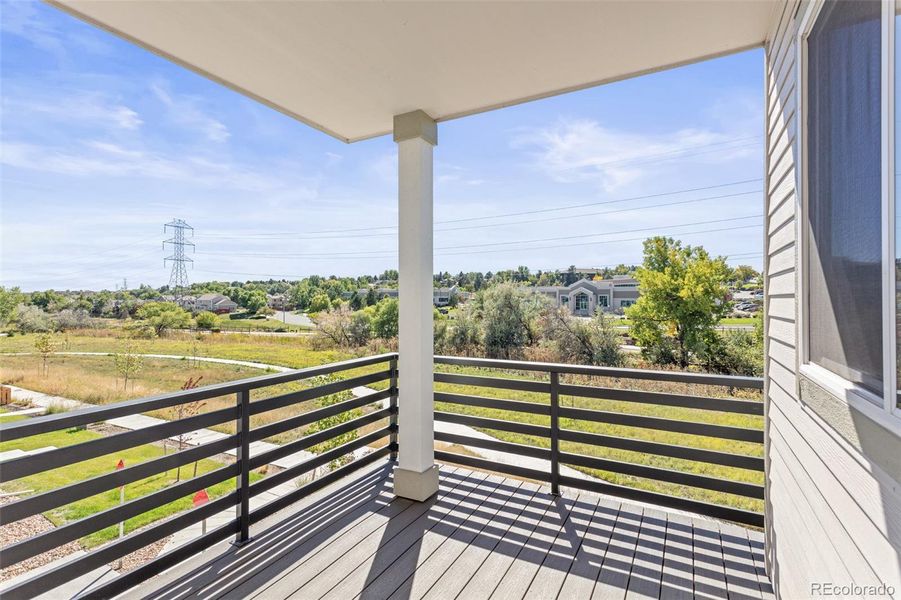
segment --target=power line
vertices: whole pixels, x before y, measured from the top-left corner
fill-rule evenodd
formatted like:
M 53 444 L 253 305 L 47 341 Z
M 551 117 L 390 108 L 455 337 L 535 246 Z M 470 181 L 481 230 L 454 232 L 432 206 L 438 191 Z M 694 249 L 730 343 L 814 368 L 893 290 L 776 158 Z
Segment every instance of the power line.
M 489 249 L 485 250 L 473 251 L 440 253 L 440 256 L 453 256 L 471 254 L 479 254 L 505 252 L 517 252 L 546 249 L 555 249 L 560 247 L 556 245 L 548 245 L 519 248 Z M 711 229 L 677 233 L 680 237 L 688 235 L 748 229 L 762 227 L 762 223 L 756 224 L 724 228 Z M 569 243 L 566 247 L 596 245 L 634 241 L 643 241 L 646 236 L 623 239 Z
M 535 243 L 564 240 L 580 239 L 640 232 L 726 222 L 763 217 L 762 213 L 745 216 L 669 225 L 625 230 L 619 230 L 588 234 L 563 236 L 548 238 L 540 238 L 525 240 L 516 240 L 479 244 L 469 244 L 454 246 L 436 247 L 435 250 L 452 250 L 464 248 L 472 248 Z M 324 258 L 344 256 L 353 258 L 379 255 L 383 257 L 389 257 L 397 255 L 394 250 L 365 251 L 317 253 L 266 253 L 260 252 L 234 253 L 228 252 L 224 253 L 208 252 L 199 254 L 270 258 Z
M 708 190 L 763 181 L 762 178 L 749 179 L 707 186 L 670 191 L 611 200 L 593 202 L 525 211 L 498 214 L 494 215 L 435 221 L 434 224 L 443 224 L 475 221 L 553 212 L 633 201 Z M 288 239 L 302 239 L 293 236 L 335 233 L 354 233 L 386 229 L 397 230 L 397 225 L 390 226 L 372 226 L 361 228 L 335 229 L 303 232 L 276 232 L 268 233 L 262 232 L 238 236 L 230 235 L 205 234 L 199 237 L 207 238 L 230 239 L 271 239 L 283 236 L 292 236 Z M 310 239 L 332 239 L 327 237 L 318 237 Z M 396 235 L 391 233 L 377 235 Z

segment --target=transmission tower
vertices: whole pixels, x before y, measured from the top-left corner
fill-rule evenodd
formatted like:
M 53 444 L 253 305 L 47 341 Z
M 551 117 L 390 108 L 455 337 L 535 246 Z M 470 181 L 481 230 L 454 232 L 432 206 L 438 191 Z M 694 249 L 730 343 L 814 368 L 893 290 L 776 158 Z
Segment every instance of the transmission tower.
M 171 260 L 172 268 L 169 282 L 169 286 L 177 302 L 180 302 L 188 286 L 187 263 L 193 264 L 193 260 L 187 257 L 185 251 L 186 246 L 190 246 L 193 252 L 195 246 L 194 242 L 186 241 L 186 236 L 193 237 L 193 228 L 181 219 L 172 219 L 174 220 L 164 225 L 164 233 L 172 231 L 173 237 L 163 242 L 163 248 L 166 249 L 166 244 L 170 244 L 173 249 L 172 255 L 164 258 L 164 268 Z

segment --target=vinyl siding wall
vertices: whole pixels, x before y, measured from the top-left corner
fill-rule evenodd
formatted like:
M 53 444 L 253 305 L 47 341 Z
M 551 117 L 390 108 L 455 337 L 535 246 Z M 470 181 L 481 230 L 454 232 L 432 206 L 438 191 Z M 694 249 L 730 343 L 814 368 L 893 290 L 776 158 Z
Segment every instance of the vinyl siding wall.
M 797 31 L 808 3 L 790 0 L 776 10 L 766 46 L 765 84 L 766 102 L 766 339 L 767 457 L 767 558 L 770 573 L 780 598 L 811 598 L 811 583 L 873 585 L 882 582 L 894 585 L 896 598 L 901 592 L 901 496 L 897 464 L 891 457 L 893 451 L 901 454 L 899 439 L 811 383 L 799 377 L 798 332 L 798 261 L 797 233 L 800 202 L 796 166 L 798 152 L 797 83 Z

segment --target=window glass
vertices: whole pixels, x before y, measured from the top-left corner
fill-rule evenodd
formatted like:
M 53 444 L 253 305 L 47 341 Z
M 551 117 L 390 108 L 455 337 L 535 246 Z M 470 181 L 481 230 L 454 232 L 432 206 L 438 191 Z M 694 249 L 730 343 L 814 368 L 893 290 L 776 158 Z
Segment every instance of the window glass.
M 807 39 L 807 128 L 808 240 L 807 257 L 809 361 L 883 396 L 881 304 L 881 288 L 881 3 L 877 0 L 848 0 L 825 3 Z

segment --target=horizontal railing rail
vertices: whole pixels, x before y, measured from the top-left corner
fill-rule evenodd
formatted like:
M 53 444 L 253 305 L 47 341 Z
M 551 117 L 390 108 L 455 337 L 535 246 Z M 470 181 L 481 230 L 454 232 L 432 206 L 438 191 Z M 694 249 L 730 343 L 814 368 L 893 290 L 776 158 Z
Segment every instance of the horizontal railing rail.
M 440 390 L 435 393 L 435 402 L 459 406 L 458 410 L 440 408 L 434 412 L 437 421 L 529 437 L 533 443 L 522 443 L 437 431 L 435 441 L 544 460 L 549 467 L 543 468 L 471 456 L 444 450 L 435 451 L 439 460 L 551 483 L 552 492 L 558 494 L 562 485 L 693 512 L 755 526 L 763 527 L 763 514 L 723 501 L 711 502 L 677 493 L 664 493 L 590 476 L 595 471 L 761 501 L 764 497 L 764 486 L 756 483 L 706 474 L 704 464 L 758 472 L 764 472 L 762 419 L 764 407 L 762 400 L 729 397 L 723 398 L 700 394 L 652 391 L 627 388 L 627 382 L 650 381 L 732 390 L 763 390 L 762 378 L 489 359 L 437 356 L 436 364 L 467 368 L 466 372 L 434 372 L 435 383 L 516 392 L 513 399 Z M 695 471 L 662 466 L 611 458 L 603 453 L 614 449 L 697 463 Z M 707 438 L 760 445 L 760 453 L 738 453 L 689 445 L 689 439 Z M 695 416 L 691 419 L 611 410 L 611 404 L 672 408 Z M 640 431 L 684 434 L 685 442 L 667 443 L 641 437 Z M 711 416 L 720 414 L 750 421 L 752 426 L 708 422 Z M 473 408 L 500 412 L 510 418 L 490 418 L 473 414 Z M 561 444 L 578 444 L 582 452 L 598 451 L 598 456 L 561 450 Z M 581 470 L 586 476 L 561 475 L 561 465 Z M 579 398 L 581 406 L 562 406 L 561 397 Z M 619 427 L 633 428 L 640 433 L 628 436 L 617 435 Z M 518 372 L 527 378 L 514 378 L 498 376 L 497 371 Z M 605 385 L 591 385 L 592 378 L 607 378 Z M 584 431 L 593 424 L 602 424 L 601 431 Z M 582 381 L 561 383 L 562 375 Z M 593 402 L 608 404 L 601 409 L 592 406 Z
M 236 460 L 224 459 L 219 467 L 0 548 L 0 564 L 6 568 L 231 479 L 236 480 L 235 489 L 202 505 L 147 526 L 111 542 L 67 560 L 8 587 L 1 587 L 3 599 L 32 598 L 227 509 L 235 509 L 235 518 L 209 532 L 87 592 L 86 597 L 112 597 L 196 553 L 234 535 L 237 546 L 249 541 L 249 527 L 339 478 L 389 455 L 393 458 L 397 450 L 397 354 L 391 353 L 226 383 L 19 421 L 0 425 L 0 440 L 4 442 L 103 422 L 113 418 L 139 414 L 234 394 L 234 405 L 134 430 L 108 434 L 93 440 L 0 462 L 0 483 L 6 483 L 214 426 L 234 422 L 235 434 L 17 500 L 0 506 L 0 525 L 4 526 L 207 458 L 234 451 Z M 251 429 L 249 417 L 289 407 L 369 384 L 384 384 L 387 388 L 329 404 Z M 250 499 L 387 438 L 386 444 L 278 497 L 251 511 Z M 250 391 L 383 364 L 373 372 L 346 378 L 251 402 Z M 250 444 L 352 411 L 359 411 L 348 419 L 250 457 Z M 340 438 L 343 443 L 251 483 L 250 472 L 283 458 Z M 357 438 L 345 441 L 351 431 L 359 433 Z

